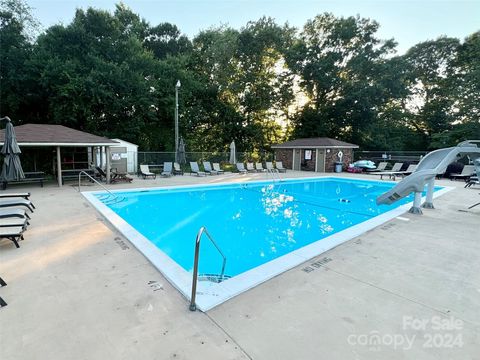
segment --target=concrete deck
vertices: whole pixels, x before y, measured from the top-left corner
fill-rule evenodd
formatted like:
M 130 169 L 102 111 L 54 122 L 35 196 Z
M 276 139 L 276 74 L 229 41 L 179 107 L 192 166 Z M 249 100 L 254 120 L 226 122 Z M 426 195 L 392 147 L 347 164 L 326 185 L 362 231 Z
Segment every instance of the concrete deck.
M 0 309 L 0 359 L 103 359 L 461 359 L 480 359 L 480 206 L 468 211 L 466 207 L 480 201 L 479 188 L 463 189 L 461 182 L 439 181 L 440 185 L 455 186 L 454 190 L 435 200 L 436 210 L 425 210 L 423 216 L 406 214 L 313 259 L 205 313 L 188 311 L 188 303 L 138 251 L 103 219 L 72 186 L 14 187 L 8 191 L 28 190 L 37 208 L 20 249 L 4 238 L 0 243 L 0 275 L 9 285 L 0 289 L 0 295 L 9 305 Z M 134 183 L 111 185 L 112 189 L 212 182 L 256 180 L 266 177 L 262 175 L 228 175 L 200 178 L 189 176 L 152 180 L 135 179 Z M 288 176 L 310 176 L 319 174 L 288 172 Z M 93 185 L 83 190 L 98 190 Z

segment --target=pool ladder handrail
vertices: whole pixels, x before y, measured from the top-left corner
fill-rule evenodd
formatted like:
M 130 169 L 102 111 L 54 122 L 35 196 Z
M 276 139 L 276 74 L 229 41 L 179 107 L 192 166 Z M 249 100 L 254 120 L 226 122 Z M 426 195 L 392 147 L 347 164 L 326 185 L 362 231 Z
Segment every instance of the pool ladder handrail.
M 78 185 L 78 191 L 81 192 L 81 178 L 82 174 L 85 175 L 91 180 L 102 187 L 109 195 L 113 197 L 114 200 L 118 198 L 118 196 L 114 194 L 110 191 L 102 184 L 85 171 L 81 171 L 79 172 Z
M 271 174 L 272 180 L 272 182 L 275 182 L 275 180 L 281 181 L 280 175 L 277 169 L 266 169 L 267 179 L 269 176 L 267 175 Z
M 189 307 L 190 311 L 196 311 L 196 303 L 195 305 L 197 283 L 198 277 L 198 272 L 199 254 L 201 239 L 203 234 L 206 234 L 208 238 L 218 251 L 223 259 L 222 269 L 221 271 L 220 278 L 223 278 L 226 264 L 226 257 L 212 237 L 207 230 L 206 226 L 202 226 L 199 230 L 196 237 L 194 258 L 194 262 L 192 284 L 191 299 Z

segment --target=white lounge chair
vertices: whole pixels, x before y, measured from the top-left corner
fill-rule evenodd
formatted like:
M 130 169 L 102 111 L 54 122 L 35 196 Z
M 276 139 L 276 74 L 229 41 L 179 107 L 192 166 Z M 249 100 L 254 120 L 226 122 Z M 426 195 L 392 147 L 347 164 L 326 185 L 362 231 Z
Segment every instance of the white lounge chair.
M 140 165 L 140 172 L 143 178 L 145 179 L 149 177 L 154 177 L 152 178 L 156 179 L 156 174 L 150 171 L 148 165 Z
M 0 211 L 0 218 L 25 218 L 30 219 L 30 217 L 26 212 L 24 209 L 14 208 L 1 208 Z
M 182 170 L 180 164 L 179 164 L 176 162 L 173 163 L 174 168 L 173 173 L 175 175 L 183 175 L 183 171 Z
M 25 228 L 21 226 L 18 226 L 14 227 L 0 227 L 0 238 L 6 238 L 12 241 L 18 249 L 20 247 L 18 243 L 19 240 L 23 240 L 23 233 L 25 230 Z
M 173 173 L 172 162 L 164 162 L 164 165 L 163 170 L 161 174 L 162 177 L 168 177 L 172 176 Z
M 266 171 L 274 172 L 278 172 L 278 169 L 274 168 L 273 163 L 271 162 L 266 162 Z
M 223 174 L 224 172 L 225 171 L 220 168 L 220 164 L 218 163 L 213 163 L 212 166 L 213 164 L 213 169 L 219 174 Z
M 247 164 L 246 170 L 249 172 L 256 172 L 256 170 L 253 163 L 249 162 L 247 162 L 246 166 Z
M 276 161 L 275 165 L 277 170 L 280 172 L 286 172 L 287 170 L 287 169 L 283 167 L 282 161 Z
M 30 194 L 31 196 L 30 192 L 23 192 L 19 193 L 4 193 L 0 194 L 0 199 L 5 198 L 16 197 L 23 198 L 27 200 L 29 200 Z
M 0 218 L 0 227 L 16 227 L 21 226 L 25 228 L 29 225 L 28 219 L 26 218 L 12 217 L 10 218 Z
M 206 176 L 206 173 L 202 171 L 200 171 L 199 166 L 197 162 L 190 162 L 191 174 L 194 174 L 198 176 Z
M 8 198 L 6 199 L 0 199 L 0 206 L 1 208 L 10 207 L 24 207 L 28 208 L 33 214 L 35 206 L 30 201 L 23 198 Z
M 210 175 L 218 175 L 218 172 L 212 169 L 211 163 L 208 161 L 203 161 L 203 166 L 206 173 Z
M 245 168 L 243 163 L 236 163 L 237 171 L 242 174 L 246 174 L 247 172 L 247 170 Z
M 257 172 L 262 172 L 266 171 L 263 167 L 262 163 L 260 162 L 256 162 L 255 164 L 255 168 Z

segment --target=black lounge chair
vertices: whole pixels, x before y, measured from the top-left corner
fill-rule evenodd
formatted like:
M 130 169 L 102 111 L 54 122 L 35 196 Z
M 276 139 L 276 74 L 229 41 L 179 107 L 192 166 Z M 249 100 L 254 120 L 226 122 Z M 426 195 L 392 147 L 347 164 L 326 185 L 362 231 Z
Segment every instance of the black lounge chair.
M 197 162 L 190 162 L 191 172 L 191 174 L 196 174 L 198 176 L 206 176 L 206 173 L 202 171 L 199 170 L 199 166 Z
M 5 238 L 10 240 L 15 244 L 16 248 L 20 247 L 18 243 L 19 240 L 23 240 L 23 233 L 25 230 L 25 228 L 21 226 L 17 226 L 15 227 L 0 227 L 0 238 Z

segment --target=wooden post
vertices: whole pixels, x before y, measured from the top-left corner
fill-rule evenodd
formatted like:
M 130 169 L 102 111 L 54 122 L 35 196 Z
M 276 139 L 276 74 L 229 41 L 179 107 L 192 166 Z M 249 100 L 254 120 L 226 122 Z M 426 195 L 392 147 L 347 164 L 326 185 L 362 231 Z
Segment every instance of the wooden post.
M 62 178 L 61 159 L 61 153 L 60 146 L 58 146 L 56 147 L 57 159 L 57 174 L 58 186 L 61 187 L 62 187 Z
M 106 181 L 108 185 L 110 182 L 110 167 L 111 169 L 110 160 L 111 160 L 110 157 L 111 157 L 110 152 L 110 147 L 108 146 L 105 147 L 106 153 Z

